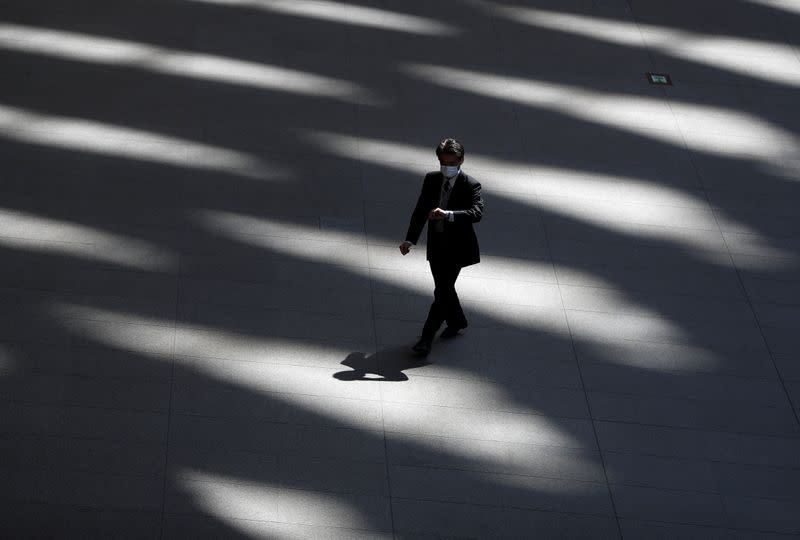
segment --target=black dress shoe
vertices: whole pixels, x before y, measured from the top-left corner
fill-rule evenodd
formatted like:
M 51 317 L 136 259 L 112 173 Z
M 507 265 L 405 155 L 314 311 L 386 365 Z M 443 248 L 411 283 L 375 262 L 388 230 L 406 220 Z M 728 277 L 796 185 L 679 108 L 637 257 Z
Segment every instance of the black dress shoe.
M 431 351 L 432 343 L 429 339 L 422 338 L 412 347 L 412 351 L 418 355 L 424 357 L 428 355 Z
M 444 329 L 440 335 L 440 338 L 445 339 L 450 339 L 460 335 L 460 331 L 466 328 L 466 325 L 460 327 L 448 326 Z

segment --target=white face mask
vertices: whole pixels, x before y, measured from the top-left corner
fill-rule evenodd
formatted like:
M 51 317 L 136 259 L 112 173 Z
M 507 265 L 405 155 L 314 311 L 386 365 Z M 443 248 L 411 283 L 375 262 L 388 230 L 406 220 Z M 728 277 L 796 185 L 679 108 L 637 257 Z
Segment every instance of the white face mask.
M 440 170 L 444 177 L 448 178 L 452 178 L 458 175 L 460 167 L 458 166 L 451 166 L 441 165 Z

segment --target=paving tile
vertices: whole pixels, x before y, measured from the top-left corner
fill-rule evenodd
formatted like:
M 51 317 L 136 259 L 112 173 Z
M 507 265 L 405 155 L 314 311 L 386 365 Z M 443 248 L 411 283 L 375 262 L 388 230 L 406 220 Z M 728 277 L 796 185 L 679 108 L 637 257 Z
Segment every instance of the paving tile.
M 512 339 L 515 334 L 527 333 L 532 335 L 537 334 L 549 333 L 557 335 L 564 335 L 568 333 L 567 321 L 563 310 L 560 305 L 546 306 L 474 302 L 468 300 L 463 302 L 462 306 L 470 311 L 470 327 L 486 327 L 492 332 L 501 334 L 501 338 L 508 337 Z
M 641 244 L 675 250 L 675 246 L 681 249 L 686 247 L 697 250 L 713 252 L 724 252 L 726 247 L 722 233 L 718 229 L 680 227 L 673 225 L 660 225 L 655 217 L 637 217 L 632 211 L 628 213 L 634 221 L 624 221 L 612 214 L 611 218 L 588 218 L 586 222 L 577 222 L 573 219 L 561 217 L 545 218 L 545 224 L 551 244 L 560 251 L 554 251 L 554 257 L 558 258 L 569 243 L 580 238 L 585 242 L 595 242 L 599 245 L 608 244 L 631 247 Z M 671 219 L 668 212 L 662 211 L 661 223 L 669 223 Z M 605 224 L 605 227 L 599 228 L 589 226 L 592 221 Z M 658 214 L 657 209 L 649 208 L 652 214 Z M 580 215 L 580 207 L 574 211 Z M 689 219 L 681 216 L 681 222 Z M 710 227 L 709 223 L 704 223 L 703 227 Z M 635 221 L 646 221 L 643 225 Z
M 791 288 L 791 284 L 797 273 L 798 263 L 793 256 L 781 256 L 780 252 L 777 256 L 759 255 L 748 255 L 736 253 L 731 253 L 731 258 L 738 269 L 744 283 L 752 286 L 752 283 L 761 280 L 771 281 L 771 280 L 787 282 L 787 288 Z
M 151 381 L 155 384 L 168 380 L 170 375 L 170 364 L 166 362 L 157 362 L 145 361 L 137 354 L 121 350 L 98 347 L 85 347 L 32 342 L 5 342 L 0 345 L 3 357 L 3 364 L 0 369 L 12 370 L 18 376 L 29 374 L 47 374 L 86 377 L 105 377 L 111 380 Z
M 30 289 L 40 289 L 57 292 L 104 296 L 117 296 L 152 299 L 174 298 L 176 287 L 176 276 L 147 272 L 138 272 L 108 268 L 107 265 L 84 262 L 65 263 L 61 262 L 50 262 L 44 265 L 41 257 L 30 253 L 14 256 L 14 264 L 9 264 L 0 274 L 0 282 L 6 287 L 22 287 Z M 20 273 L 18 268 L 26 268 L 25 272 Z
M 794 306 L 800 305 L 800 281 L 791 281 L 772 279 L 764 279 L 743 275 L 742 279 L 748 295 L 753 301 L 760 302 L 772 302 L 778 304 L 786 304 Z
M 222 419 L 175 415 L 170 426 L 170 447 L 252 452 L 261 454 L 280 455 L 290 453 L 306 457 L 342 457 L 355 460 L 383 460 L 386 453 L 382 434 L 361 429 L 348 429 L 340 427 L 286 424 L 247 418 L 228 418 Z
M 392 268 L 383 268 L 379 266 L 380 262 L 376 260 L 376 265 L 372 266 L 370 271 L 372 294 L 384 294 L 405 295 L 410 294 L 426 296 L 432 300 L 434 284 L 429 267 L 423 259 L 424 254 L 419 254 L 418 261 L 409 261 L 409 266 L 404 266 L 402 270 L 397 268 L 396 264 L 392 264 Z M 459 290 L 460 282 L 457 282 L 457 290 Z M 378 249 L 373 250 L 373 246 L 369 246 L 371 250 L 376 251 Z M 384 246 L 379 249 L 389 249 Z M 417 248 L 421 250 L 425 247 Z
M 681 81 L 699 83 L 738 86 L 759 86 L 768 84 L 774 80 L 792 76 L 792 66 L 773 58 L 762 56 L 768 53 L 770 43 L 760 42 L 757 47 L 746 47 L 743 43 L 738 51 L 729 44 L 728 48 L 717 43 L 705 48 L 686 46 L 676 54 L 670 54 L 669 48 L 663 53 L 654 50 L 654 62 L 658 70 L 681 74 Z M 788 51 L 774 48 L 772 54 L 781 53 L 781 61 L 789 55 Z M 708 54 L 715 54 L 713 63 L 708 61 Z M 789 73 L 781 72 L 781 68 L 789 70 Z M 697 129 L 696 122 L 692 128 Z M 711 48 L 716 53 L 710 53 Z M 759 52 L 753 54 L 753 49 Z
M 556 284 L 549 283 L 525 282 L 495 279 L 489 280 L 464 276 L 458 280 L 456 288 L 460 298 L 479 304 L 494 303 L 555 308 L 560 307 L 561 303 Z
M 376 319 L 397 319 L 418 322 L 421 326 L 424 322 L 432 301 L 432 295 L 408 294 L 396 294 L 374 293 L 372 297 L 372 305 Z
M 791 229 L 776 233 L 767 238 L 762 234 L 750 232 L 723 232 L 725 242 L 731 253 L 756 256 L 775 257 L 783 257 L 790 261 L 797 262 L 797 253 L 800 242 L 796 234 L 792 234 Z
M 107 439 L 118 441 L 145 442 L 163 442 L 166 436 L 167 418 L 165 413 L 128 411 L 70 406 L 32 405 L 11 402 L 1 404 L 0 413 L 5 420 L 2 424 L 2 433 L 8 435 L 63 436 Z
M 651 202 L 647 204 L 615 200 L 607 200 L 592 198 L 567 197 L 562 194 L 554 194 L 538 198 L 543 206 L 579 215 L 587 221 L 604 223 L 609 227 L 621 230 L 629 230 L 628 225 L 639 225 L 643 233 L 652 229 L 654 237 L 663 236 L 678 236 L 694 234 L 702 234 L 698 231 L 718 231 L 719 227 L 713 214 L 709 208 L 697 207 L 686 207 L 687 202 L 680 200 L 681 206 L 667 206 L 667 201 Z M 666 229 L 660 236 L 656 232 L 658 227 Z M 708 236 L 718 242 L 719 235 Z M 688 204 L 700 205 L 700 201 L 692 201 Z
M 0 399 L 4 400 L 55 405 L 59 404 L 119 409 L 146 410 L 166 412 L 169 406 L 169 383 L 165 381 L 135 381 L 125 380 L 121 381 L 104 378 L 88 378 L 69 375 L 29 374 L 22 377 L 14 377 L 13 384 L 8 385 L 8 389 L 0 391 Z
M 780 382 L 776 380 L 764 380 L 736 377 L 679 373 L 665 373 L 657 371 L 638 371 L 626 366 L 618 366 L 593 364 L 582 366 L 582 373 L 586 389 L 592 391 L 651 396 L 657 396 L 726 402 L 731 401 L 770 406 L 784 406 L 786 402 Z
M 464 268 L 461 275 L 487 279 L 513 280 L 518 281 L 544 283 L 556 283 L 554 270 L 545 246 L 541 248 L 537 247 L 535 252 L 527 256 L 515 249 L 506 250 L 516 256 L 482 255 L 480 264 Z M 498 246 L 494 251 L 507 252 Z M 521 240 L 515 237 L 508 241 L 517 242 Z M 526 242 L 526 246 L 531 246 L 530 242 Z
M 794 381 L 790 381 L 785 383 L 789 397 L 793 405 L 795 412 L 800 416 L 800 382 Z
M 669 186 L 684 179 L 675 178 L 673 182 L 647 181 L 640 179 L 621 177 L 617 175 L 597 175 L 590 171 L 549 169 L 544 167 L 533 166 L 533 170 L 536 178 L 535 193 L 541 197 L 553 196 L 590 201 L 617 202 L 622 204 L 639 205 L 661 205 L 698 211 L 710 208 L 703 191 L 698 189 L 694 180 L 689 176 L 689 182 L 681 182 L 680 190 Z M 684 157 L 671 162 L 667 169 L 683 161 L 687 166 L 691 163 Z M 676 153 L 670 157 L 679 157 L 681 153 Z
M 529 25 L 513 26 L 502 34 L 501 40 L 505 57 L 508 61 L 517 62 L 527 66 L 534 72 L 545 72 L 554 77 L 576 71 L 583 76 L 597 75 L 603 77 L 608 76 L 610 72 L 599 70 L 597 66 L 597 58 L 605 58 L 618 68 L 611 71 L 616 74 L 617 70 L 622 71 L 621 66 L 639 65 L 646 67 L 650 63 L 643 50 L 619 47 L 615 44 L 604 43 L 581 38 L 569 33 L 542 29 L 533 33 Z M 563 48 L 570 42 L 575 49 L 566 63 L 558 63 L 551 59 L 539 56 L 534 63 L 525 64 L 526 56 L 517 48 L 521 46 L 528 48 Z
M 285 489 L 280 492 L 277 503 L 278 509 L 278 521 L 302 524 L 333 527 L 352 527 L 362 529 L 371 529 L 383 532 L 389 531 L 392 527 L 390 501 L 387 497 L 377 497 L 373 495 L 345 495 L 319 492 Z
M 558 226 L 554 235 L 548 235 L 553 258 L 556 262 L 569 263 L 582 267 L 592 265 L 588 278 L 593 273 L 635 268 L 646 268 L 649 275 L 659 273 L 674 273 L 681 270 L 696 272 L 699 276 L 713 272 L 714 268 L 699 267 L 698 260 L 702 263 L 709 254 L 692 249 L 677 250 L 672 246 L 660 245 L 656 242 L 628 237 L 621 238 L 606 230 L 593 228 L 563 219 L 557 222 Z M 714 262 L 723 269 L 722 259 L 714 258 Z M 595 283 L 601 276 L 596 276 Z
M 605 452 L 604 457 L 607 475 L 610 483 L 614 485 L 619 485 L 688 490 L 702 492 L 714 492 L 716 487 L 713 463 L 706 461 L 674 458 L 670 457 L 649 456 L 615 452 Z
M 704 459 L 734 463 L 797 468 L 800 464 L 798 457 L 798 449 L 800 442 L 796 437 L 789 437 L 735 433 L 618 423 L 599 421 L 596 425 L 600 447 L 605 451 L 632 452 L 669 457 Z
M 427 84 L 429 77 L 425 70 L 414 69 L 410 66 L 402 66 L 399 71 L 408 74 L 410 83 L 419 82 L 428 89 L 428 97 L 436 102 L 441 113 L 449 116 L 451 124 L 450 129 L 462 133 L 462 139 L 471 141 L 470 147 L 475 154 L 494 154 L 516 150 L 516 155 L 520 155 L 522 144 L 516 126 L 516 111 L 513 103 L 502 100 L 491 101 L 483 100 L 469 92 L 470 87 L 465 85 L 462 92 L 455 92 L 449 88 L 452 84 L 461 88 L 460 82 L 455 76 L 443 85 Z M 357 114 L 356 131 L 360 136 L 375 139 L 414 141 L 416 146 L 421 141 L 441 141 L 441 125 L 438 119 L 428 114 L 419 104 L 426 94 L 409 88 L 409 93 L 394 104 L 392 114 L 403 120 L 388 125 L 384 114 L 377 113 L 374 107 L 359 107 Z M 421 159 L 426 158 L 427 167 L 436 167 L 436 159 L 432 148 L 426 147 Z M 415 63 L 437 66 L 437 62 L 430 55 L 424 61 Z M 470 161 L 465 161 L 464 170 L 470 171 Z M 476 107 L 477 102 L 482 102 L 484 106 Z M 475 62 L 482 62 L 477 56 Z M 412 43 L 406 47 L 415 47 Z
M 503 220 L 482 222 L 475 226 L 477 237 L 482 250 L 481 264 L 465 269 L 465 275 L 478 275 L 488 277 L 504 278 L 510 272 L 507 267 L 515 263 L 520 266 L 523 272 L 512 274 L 515 279 L 534 281 L 554 281 L 551 267 L 546 262 L 547 256 L 547 238 L 544 229 L 535 218 L 536 207 L 520 209 L 514 202 L 517 198 L 514 193 L 503 193 L 502 197 L 488 198 L 491 211 L 505 216 Z M 533 264 L 543 260 L 545 264 L 541 266 Z M 512 235 L 508 234 L 509 230 L 517 231 Z M 509 210 L 503 209 L 504 205 L 510 206 Z M 491 193 L 485 197 L 492 197 Z
M 372 495 L 378 497 L 389 497 L 385 463 L 376 462 L 353 461 L 337 459 L 296 457 L 289 455 L 279 457 L 278 477 L 284 486 L 294 489 L 311 490 L 359 495 Z
M 173 398 L 173 410 L 179 414 L 200 415 L 211 418 L 250 418 L 278 422 L 285 422 L 336 426 L 344 424 L 367 429 L 379 429 L 382 425 L 380 404 L 377 400 L 357 399 L 327 395 L 318 395 L 258 389 L 258 385 L 253 385 L 253 391 L 245 391 L 230 384 L 221 385 L 216 383 L 176 383 Z M 357 383 L 333 379 L 335 383 L 342 386 L 352 385 Z
M 163 470 L 165 449 L 162 444 L 134 443 L 127 441 L 113 441 L 98 439 L 79 439 L 64 437 L 53 437 L 7 436 L 0 439 L 0 460 L 7 469 L 37 469 L 79 472 L 80 471 L 98 474 L 118 474 L 143 475 L 161 474 Z
M 697 169 L 701 185 L 712 190 L 734 194 L 742 194 L 775 197 L 793 197 L 796 193 L 796 187 L 782 179 L 781 175 L 766 171 L 755 162 L 748 159 L 746 155 L 738 159 L 723 159 L 717 156 L 694 153 L 692 160 Z
M 201 309 L 187 317 L 183 322 L 186 326 L 177 332 L 178 347 L 186 334 L 197 334 L 231 331 L 241 335 L 249 335 L 274 338 L 279 337 L 303 340 L 325 340 L 345 342 L 363 342 L 372 338 L 368 315 L 363 313 L 356 315 L 332 314 L 303 311 L 265 310 L 252 307 L 222 306 L 203 305 Z
M 435 362 L 421 363 L 409 354 L 411 344 L 381 350 L 378 354 L 383 369 L 400 369 L 409 376 L 434 377 L 460 381 L 484 381 L 498 387 L 506 385 L 520 389 L 528 386 L 576 389 L 581 387 L 577 366 L 566 344 L 559 348 L 539 344 L 533 339 L 533 349 L 525 353 L 506 348 L 495 351 L 487 345 L 475 343 L 474 332 L 471 328 L 456 340 L 437 342 L 437 351 L 443 354 Z
M 712 347 L 740 347 L 754 348 L 763 344 L 763 339 L 755 321 L 722 321 L 708 320 L 684 323 L 680 321 L 673 321 L 670 317 L 654 316 L 618 315 L 610 317 L 603 313 L 568 310 L 567 315 L 572 333 L 579 339 L 598 341 L 602 343 L 617 342 L 625 340 L 692 345 L 697 340 Z M 731 338 L 732 334 L 736 336 L 735 341 Z
M 710 203 L 717 210 L 720 217 L 736 218 L 749 217 L 744 223 L 757 223 L 760 228 L 768 230 L 776 230 L 769 224 L 773 223 L 772 219 L 777 218 L 796 217 L 799 211 L 791 202 L 791 197 L 777 195 L 766 193 L 759 193 L 755 190 L 750 193 L 739 193 L 721 189 L 707 189 L 705 192 Z M 786 189 L 792 189 L 790 185 L 786 185 Z M 721 219 L 721 224 L 725 224 L 725 219 Z
M 531 535 L 543 537 L 588 538 L 620 538 L 614 519 L 610 517 L 548 512 L 491 506 L 480 506 L 467 504 L 403 500 L 397 499 L 392 503 L 395 529 L 401 538 L 482 537 L 517 538 Z
M 796 485 L 798 471 L 793 469 L 692 459 L 659 457 L 607 452 L 605 456 L 606 469 L 610 483 L 666 489 L 687 490 L 709 493 L 717 493 L 726 497 L 754 497 L 791 500 L 796 500 L 800 495 Z
M 582 482 L 561 479 L 488 473 L 470 472 L 402 466 L 392 466 L 390 470 L 393 498 L 501 506 L 558 511 L 606 514 L 611 513 L 611 502 L 605 482 L 600 483 Z
M 597 419 L 601 420 L 692 428 L 725 430 L 748 433 L 756 433 L 782 435 L 796 435 L 800 429 L 788 403 L 773 407 L 736 401 L 720 402 L 611 394 L 596 392 L 588 392 L 592 416 Z
M 667 343 L 657 343 L 622 341 L 616 344 L 612 343 L 577 342 L 575 346 L 578 359 L 582 364 L 597 363 L 618 365 L 635 369 L 656 372 L 669 372 L 732 375 L 765 379 L 775 378 L 775 373 L 769 351 L 764 344 L 753 347 L 713 347 Z
M 436 435 L 483 440 L 549 445 L 570 448 L 591 449 L 595 447 L 594 437 L 589 422 L 581 419 L 561 418 L 553 422 L 547 416 L 444 407 L 434 407 L 425 405 L 385 403 L 384 408 L 384 419 L 387 432 L 426 435 Z
M 711 527 L 703 525 L 692 525 L 628 519 L 621 519 L 620 524 L 624 537 L 645 538 L 657 538 L 661 539 L 676 538 L 691 540 L 706 540 L 711 539 L 720 540 L 724 539 L 739 540 L 761 539 L 770 540 L 785 540 L 787 536 L 776 533 L 768 533 L 761 531 L 739 530 L 728 528 Z
M 186 471 L 212 471 L 218 475 L 223 475 L 231 481 L 273 483 L 279 484 L 280 480 L 281 456 L 270 453 L 263 453 L 225 448 L 221 450 L 216 448 L 204 447 L 193 447 L 188 445 L 178 444 L 170 447 L 167 457 L 169 478 L 184 478 Z
M 644 520 L 650 520 L 720 526 L 726 524 L 725 508 L 722 499 L 719 495 L 685 491 L 669 491 L 651 488 L 612 485 L 611 488 L 619 517 Z
M 478 370 L 485 372 L 490 379 L 502 382 L 525 381 L 533 385 L 558 387 L 563 388 L 579 388 L 581 384 L 577 366 L 569 351 L 559 354 L 545 350 L 541 351 L 534 349 L 530 355 L 522 355 L 511 353 L 495 355 L 491 351 L 487 351 L 480 357 Z
M 800 470 L 739 464 L 719 463 L 714 463 L 713 468 L 718 491 L 727 495 L 738 496 L 747 496 L 763 498 L 786 499 L 796 501 L 800 498 L 800 489 L 797 482 Z
M 494 358 L 499 360 L 505 358 L 521 358 L 525 359 L 548 358 L 566 362 L 570 360 L 571 352 L 566 334 L 555 335 L 545 327 L 544 329 L 518 329 L 510 328 L 496 329 L 490 328 L 477 330 L 469 335 L 476 334 L 478 352 L 485 357 Z M 563 319 L 554 314 L 548 318 L 556 328 L 564 330 Z
M 797 499 L 789 500 L 779 500 L 762 498 L 725 496 L 724 501 L 729 521 L 732 526 L 739 528 L 760 530 L 797 535 L 800 531 L 800 525 L 797 514 Z
M 559 251 L 566 249 L 574 252 L 574 248 L 555 246 L 553 257 L 560 263 L 555 267 L 559 283 L 573 286 L 594 287 L 601 286 L 618 290 L 624 283 L 624 289 L 636 293 L 640 291 L 650 291 L 668 294 L 679 294 L 703 297 L 717 297 L 735 299 L 743 298 L 740 282 L 731 269 L 710 267 L 701 263 L 670 266 L 668 260 L 659 265 L 637 263 L 626 265 L 604 263 L 609 257 L 608 252 L 583 256 L 583 260 L 561 258 Z M 648 260 L 646 250 L 631 249 L 623 258 L 638 260 L 643 257 Z M 709 256 L 707 252 L 697 254 L 697 258 Z M 565 265 L 571 265 L 578 268 L 572 268 Z M 729 259 L 726 254 L 723 258 Z
M 392 538 L 391 533 L 343 528 L 295 524 L 273 521 L 266 521 L 248 520 L 227 518 L 223 520 L 208 517 L 174 514 L 167 514 L 164 523 L 164 537 L 177 539 L 190 537 L 200 539 L 209 538 L 231 537 L 237 535 L 245 535 L 253 537 L 310 538 L 321 540 L 325 539 L 346 540 L 353 539 Z
M 370 308 L 367 282 L 363 281 L 362 286 L 337 287 L 328 283 L 324 275 L 318 275 L 313 279 L 302 279 L 277 281 L 268 285 L 211 280 L 198 281 L 192 280 L 182 280 L 179 310 L 201 309 L 205 304 L 220 305 L 252 306 L 267 310 L 281 309 L 341 313 L 364 312 Z
M 18 317 L 21 312 L 29 312 L 32 317 L 45 317 L 57 314 L 66 317 L 86 318 L 86 314 L 92 307 L 99 311 L 141 313 L 157 319 L 173 319 L 175 312 L 175 297 L 149 298 L 126 298 L 124 294 L 97 295 L 76 293 L 60 293 L 55 291 L 17 288 L 0 289 L 2 301 L 1 316 L 14 315 Z
M 0 526 L 5 533 L 17 537 L 63 537 L 71 531 L 84 538 L 113 538 L 128 539 L 155 538 L 159 536 L 161 525 L 161 515 L 159 511 L 147 511 L 112 509 L 96 509 L 73 505 L 62 505 L 38 503 L 21 503 L 6 501 L 4 505 L 5 509 L 0 515 Z
M 360 280 L 334 266 L 322 267 L 314 262 L 308 262 L 278 253 L 253 253 L 242 250 L 226 252 L 222 258 L 220 253 L 184 253 L 181 258 L 181 283 L 190 283 L 195 280 L 201 285 L 207 281 L 237 284 L 264 284 L 268 285 L 278 282 L 289 283 L 312 279 L 322 271 L 331 284 L 337 287 L 358 288 Z M 310 216 L 306 218 L 295 218 L 303 225 L 302 234 L 295 232 L 299 227 L 292 228 L 288 225 L 269 223 L 263 227 L 275 227 L 275 236 L 308 235 L 312 238 L 321 233 L 313 228 L 319 228 L 319 216 Z M 205 291 L 198 286 L 195 293 L 200 294 Z M 187 287 L 186 292 L 191 292 Z
M 70 505 L 101 509 L 121 509 L 155 511 L 160 509 L 163 490 L 163 480 L 162 476 L 136 476 L 112 474 L 101 474 L 79 471 L 60 471 L 56 474 L 52 471 L 40 469 L 19 469 L 15 470 L 3 470 L 4 486 L 3 498 L 23 502 L 33 502 Z
M 800 381 L 800 363 L 798 363 L 794 354 L 774 354 L 773 357 L 777 368 L 784 380 L 793 381 Z
M 773 354 L 780 355 L 786 355 L 798 350 L 798 345 L 800 345 L 800 337 L 797 336 L 795 328 L 785 327 L 778 327 L 762 325 L 761 328 L 768 346 Z
M 278 521 L 278 503 L 281 491 L 279 487 L 246 481 L 232 481 L 224 477 L 218 477 L 214 475 L 194 474 L 188 472 L 175 479 L 175 485 L 170 485 L 166 494 L 165 511 L 170 513 L 193 514 L 210 514 L 223 518 L 244 519 L 264 521 Z
M 785 305 L 766 303 L 754 303 L 753 308 L 760 324 L 764 327 L 768 327 L 780 329 L 788 329 L 792 328 L 800 315 L 800 306 Z
M 594 482 L 604 482 L 603 469 L 599 454 L 590 450 L 535 445 L 531 444 L 456 438 L 396 433 L 387 438 L 387 457 L 390 463 L 396 465 L 497 473 L 511 475 L 549 477 Z
M 277 336 L 249 336 L 234 330 L 183 327 L 178 330 L 175 345 L 175 357 L 178 362 L 190 365 L 194 362 L 202 365 L 201 360 L 205 361 L 206 368 L 216 366 L 215 361 L 219 359 L 231 361 L 260 363 L 268 365 L 308 366 L 332 369 L 353 354 L 366 354 L 371 355 L 374 351 L 374 345 L 364 341 L 360 342 L 343 340 L 339 338 L 311 337 L 303 339 Z
M 238 391 L 246 396 L 248 392 L 240 387 L 249 387 L 257 393 L 286 394 L 302 394 L 323 397 L 368 400 L 378 400 L 380 395 L 377 387 L 349 384 L 333 377 L 334 373 L 341 365 L 337 364 L 322 367 L 216 359 L 189 358 L 182 360 L 182 370 L 177 370 L 174 385 L 191 389 L 197 394 L 211 393 L 216 390 L 233 394 Z
M 760 247 L 760 250 L 755 251 L 754 256 L 769 256 L 771 250 L 776 257 L 782 254 L 788 259 L 792 261 L 795 257 L 792 252 L 792 231 L 797 230 L 799 216 L 788 214 L 775 204 L 777 208 L 773 209 L 765 201 L 766 208 L 740 207 L 734 206 L 730 209 L 724 207 L 717 210 L 718 220 L 720 227 L 724 234 L 730 233 L 734 234 L 747 235 L 740 240 L 734 237 L 729 245 L 739 241 L 744 241 L 744 247 Z M 740 253 L 750 251 L 735 249 L 733 253 Z M 758 223 L 757 230 L 753 227 L 752 223 Z
M 375 321 L 375 329 L 377 337 L 377 344 L 379 348 L 386 348 L 397 349 L 398 347 L 407 350 L 414 344 L 420 335 L 423 323 L 414 321 L 383 319 L 379 319 Z M 475 346 L 474 341 L 470 340 L 471 348 L 474 352 Z M 438 348 L 433 351 L 438 352 L 441 348 Z M 463 339 L 460 343 L 464 343 Z
M 656 291 L 630 291 L 618 288 L 592 287 L 574 286 L 562 284 L 560 288 L 566 309 L 601 312 L 611 314 L 624 314 L 644 316 L 652 316 L 656 314 L 678 317 L 687 321 L 700 321 L 711 319 L 718 321 L 753 321 L 753 315 L 751 305 L 742 298 L 713 298 L 693 296 L 681 294 L 666 294 Z
M 472 408 L 484 410 L 525 413 L 531 410 L 545 411 L 549 414 L 572 417 L 588 417 L 584 392 L 578 389 L 552 388 L 522 383 L 507 383 L 502 386 L 485 381 L 468 381 L 428 377 L 415 377 L 412 384 L 381 386 L 383 401 L 406 404 Z

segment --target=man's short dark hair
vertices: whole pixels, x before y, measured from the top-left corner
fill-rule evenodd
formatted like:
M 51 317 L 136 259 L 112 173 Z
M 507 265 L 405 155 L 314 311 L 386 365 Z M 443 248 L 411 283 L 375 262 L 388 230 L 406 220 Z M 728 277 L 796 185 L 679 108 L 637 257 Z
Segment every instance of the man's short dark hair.
M 454 154 L 460 158 L 464 158 L 464 148 L 462 144 L 456 140 L 452 138 L 446 138 L 439 143 L 436 149 L 436 154 L 438 158 L 443 154 Z

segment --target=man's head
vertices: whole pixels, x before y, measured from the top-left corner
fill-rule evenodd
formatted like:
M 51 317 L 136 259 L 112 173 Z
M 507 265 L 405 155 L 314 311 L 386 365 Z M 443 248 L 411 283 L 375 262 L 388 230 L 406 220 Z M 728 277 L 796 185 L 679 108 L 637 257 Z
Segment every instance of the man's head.
M 446 138 L 440 142 L 436 148 L 436 154 L 441 166 L 442 165 L 449 166 L 459 166 L 463 163 L 464 157 L 464 149 L 463 145 L 453 138 Z

